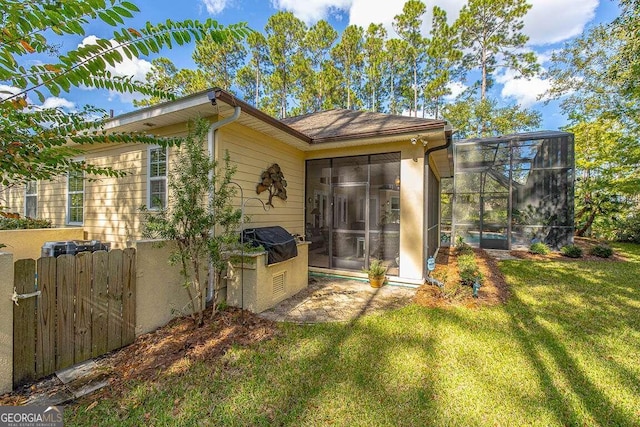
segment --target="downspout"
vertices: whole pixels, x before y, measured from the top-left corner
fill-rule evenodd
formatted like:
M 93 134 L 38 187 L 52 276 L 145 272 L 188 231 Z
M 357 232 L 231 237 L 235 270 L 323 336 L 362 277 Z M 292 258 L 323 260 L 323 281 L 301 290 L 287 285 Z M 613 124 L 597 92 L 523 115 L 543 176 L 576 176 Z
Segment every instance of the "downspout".
M 440 146 L 432 147 L 425 151 L 424 158 L 424 162 L 425 166 L 424 171 L 424 181 L 426 184 L 426 197 L 424 197 L 424 203 L 425 207 L 424 211 L 423 224 L 425 248 L 425 257 L 429 252 L 428 227 L 429 227 L 428 220 L 429 198 L 429 176 L 428 172 L 430 167 L 429 158 L 431 153 L 442 150 L 447 150 L 452 144 L 452 131 L 446 136 L 446 143 Z M 426 259 L 423 268 L 423 274 L 426 280 L 429 280 L 429 271 L 426 267 L 427 261 Z M 451 129 L 449 125 L 445 125 L 445 132 Z
M 241 111 L 241 106 L 235 106 L 233 115 L 222 120 L 212 123 L 209 128 L 207 135 L 208 149 L 211 160 L 215 160 L 215 146 L 218 129 L 235 121 L 240 117 Z M 213 266 L 210 261 L 209 266 L 209 277 L 207 289 L 207 302 L 209 302 L 213 299 L 214 293 L 214 275 Z M 212 91 L 207 94 L 213 106 L 216 106 L 216 91 Z M 209 194 L 208 200 L 210 205 L 214 197 L 214 191 L 212 190 Z M 213 171 L 209 171 L 209 179 L 213 180 Z M 216 231 L 212 229 L 211 232 L 212 236 Z

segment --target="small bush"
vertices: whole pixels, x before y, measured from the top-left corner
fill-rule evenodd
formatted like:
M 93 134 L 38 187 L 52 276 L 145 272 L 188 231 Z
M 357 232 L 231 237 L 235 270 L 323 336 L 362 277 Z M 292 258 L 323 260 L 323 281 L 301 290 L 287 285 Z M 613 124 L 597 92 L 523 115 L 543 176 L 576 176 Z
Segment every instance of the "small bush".
M 472 253 L 470 254 L 466 254 L 458 255 L 457 258 L 458 268 L 462 284 L 465 285 L 472 286 L 477 279 L 481 283 L 483 278 L 476 263 L 474 254 Z
M 473 249 L 470 245 L 462 241 L 460 241 L 456 246 L 456 254 L 457 256 L 466 255 L 472 255 L 474 254 Z
M 625 218 L 621 219 L 617 225 L 616 240 L 624 242 L 640 243 L 640 214 L 635 214 Z
M 606 245 L 600 244 L 591 248 L 589 252 L 592 255 L 603 258 L 608 258 L 612 256 L 613 254 L 613 249 Z
M 550 249 L 545 243 L 541 242 L 537 242 L 530 245 L 529 252 L 533 254 L 546 255 L 550 253 Z
M 575 245 L 571 244 L 565 246 L 561 248 L 561 251 L 562 255 L 572 258 L 581 258 L 583 254 L 582 249 Z
M 31 229 L 52 228 L 52 223 L 50 220 L 27 218 L 23 217 L 17 218 L 10 218 L 0 217 L 0 230 L 8 230 Z

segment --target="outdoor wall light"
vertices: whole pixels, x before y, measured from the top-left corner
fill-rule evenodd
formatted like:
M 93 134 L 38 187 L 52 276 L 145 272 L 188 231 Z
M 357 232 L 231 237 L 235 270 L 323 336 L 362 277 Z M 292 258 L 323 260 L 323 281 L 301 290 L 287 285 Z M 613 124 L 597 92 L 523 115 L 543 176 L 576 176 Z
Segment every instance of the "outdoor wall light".
M 212 91 L 207 93 L 208 98 L 211 103 L 212 106 L 216 106 L 217 105 L 216 96 L 215 92 Z
M 427 147 L 427 143 L 420 135 L 416 135 L 418 136 L 411 138 L 411 144 L 413 145 L 417 145 L 418 142 L 421 142 L 423 146 Z

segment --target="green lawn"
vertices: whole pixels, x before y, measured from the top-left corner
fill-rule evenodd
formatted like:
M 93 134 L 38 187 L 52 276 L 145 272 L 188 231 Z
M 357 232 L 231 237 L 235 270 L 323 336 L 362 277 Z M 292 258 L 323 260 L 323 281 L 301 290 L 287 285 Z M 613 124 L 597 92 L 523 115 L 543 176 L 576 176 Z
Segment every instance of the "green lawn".
M 240 425 L 323 425 L 356 426 L 402 425 L 473 426 L 571 425 L 640 426 L 640 246 L 618 244 L 614 249 L 627 255 L 630 262 L 554 262 L 510 261 L 499 264 L 511 285 L 512 295 L 507 305 L 481 309 L 430 309 L 412 306 L 378 316 L 365 317 L 350 325 L 332 324 L 306 326 L 283 325 L 280 336 L 253 348 L 232 348 L 215 367 L 196 362 L 183 374 L 167 375 L 161 383 L 132 383 L 127 393 L 117 400 L 102 400 L 87 413 L 85 405 L 65 412 L 66 425 Z

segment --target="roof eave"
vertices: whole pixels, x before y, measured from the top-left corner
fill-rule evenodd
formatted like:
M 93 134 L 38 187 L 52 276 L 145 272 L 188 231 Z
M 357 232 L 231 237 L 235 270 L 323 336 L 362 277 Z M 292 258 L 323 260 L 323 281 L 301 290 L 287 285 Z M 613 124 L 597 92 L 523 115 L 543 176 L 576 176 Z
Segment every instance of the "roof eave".
M 233 107 L 240 107 L 242 111 L 276 128 L 309 144 L 312 144 L 312 139 L 308 136 L 290 127 L 260 110 L 241 100 L 229 93 L 219 88 L 214 88 L 213 91 L 215 94 L 215 99 L 223 102 Z
M 367 139 L 379 137 L 409 135 L 421 132 L 425 132 L 442 129 L 444 132 L 444 122 L 441 123 L 431 123 L 427 126 L 423 125 L 417 126 L 389 129 L 383 131 L 367 132 L 360 133 L 353 135 L 342 135 L 319 138 L 312 138 L 312 145 L 331 142 L 337 142 L 351 140 Z

